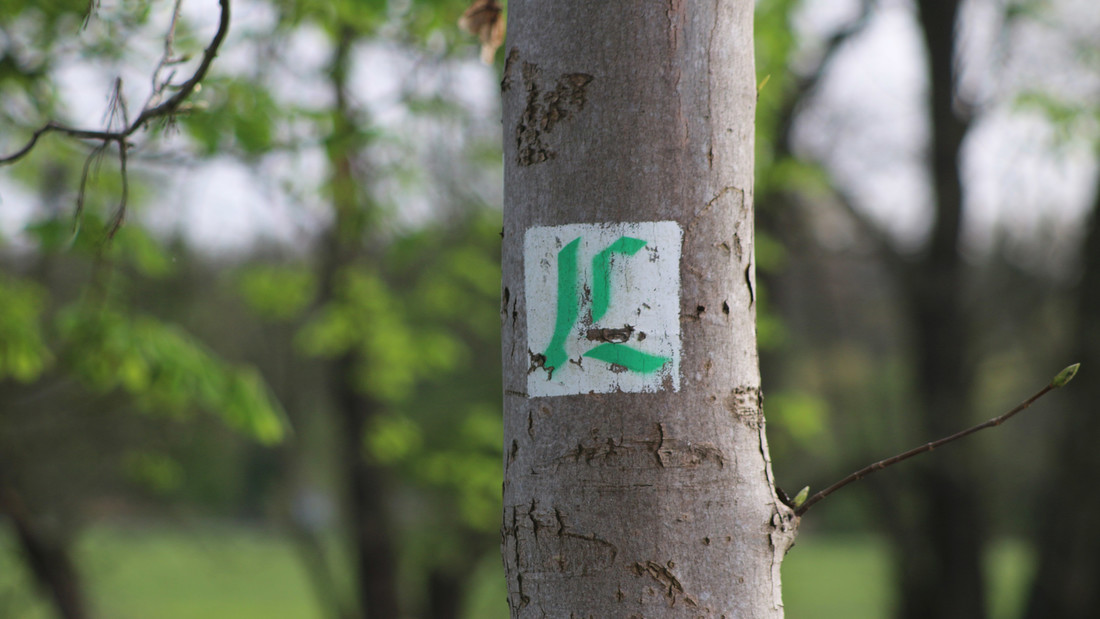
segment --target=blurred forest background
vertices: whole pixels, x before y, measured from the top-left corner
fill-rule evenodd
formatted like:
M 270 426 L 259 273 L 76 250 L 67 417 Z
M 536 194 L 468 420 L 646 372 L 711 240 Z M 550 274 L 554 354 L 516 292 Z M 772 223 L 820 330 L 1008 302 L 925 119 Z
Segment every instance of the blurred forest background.
M 15 157 L 45 123 L 117 132 L 172 95 L 201 65 L 227 1 L 212 0 L 4 0 L 0 10 L 0 158 L 11 158 L 0 169 L 0 618 L 202 618 L 503 617 L 508 613 L 498 551 L 501 471 L 499 244 L 502 190 L 498 82 L 504 54 L 482 65 L 477 40 L 456 26 L 467 0 L 233 0 L 231 25 L 208 75 L 180 108 L 119 140 L 80 139 L 55 130 Z M 762 291 L 759 333 L 772 455 L 779 483 L 792 494 L 807 483 L 816 490 L 858 467 L 1001 413 L 1076 360 L 1084 363 L 1077 381 L 1010 424 L 852 487 L 809 513 L 783 571 L 789 618 L 1100 617 L 1100 494 L 1093 489 L 1100 469 L 1100 380 L 1100 239 L 1096 161 L 1100 92 L 1100 14 L 1092 0 L 762 0 L 758 1 L 757 260 Z

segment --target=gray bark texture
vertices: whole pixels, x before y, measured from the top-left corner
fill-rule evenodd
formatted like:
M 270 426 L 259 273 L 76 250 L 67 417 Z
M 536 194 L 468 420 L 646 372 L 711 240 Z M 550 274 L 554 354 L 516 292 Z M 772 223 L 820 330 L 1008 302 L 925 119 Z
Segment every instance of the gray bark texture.
M 791 510 L 776 498 L 765 436 L 756 345 L 752 199 L 755 87 L 751 0 L 643 2 L 610 2 L 513 0 L 509 3 L 507 57 L 502 84 L 505 173 L 504 263 L 502 297 L 505 422 L 503 549 L 512 617 L 675 617 L 782 618 L 779 568 L 797 527 Z M 527 303 L 524 276 L 524 233 L 533 226 L 675 220 L 682 228 L 679 391 L 621 392 L 535 397 L 528 393 L 528 374 L 541 371 L 538 348 L 527 343 Z

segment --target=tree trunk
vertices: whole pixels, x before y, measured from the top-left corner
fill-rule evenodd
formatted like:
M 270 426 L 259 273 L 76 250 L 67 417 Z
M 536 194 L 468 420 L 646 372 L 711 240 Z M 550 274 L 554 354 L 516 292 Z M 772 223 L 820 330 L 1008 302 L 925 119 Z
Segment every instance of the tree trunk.
M 1038 567 L 1026 615 L 1027 619 L 1088 619 L 1100 616 L 1100 553 L 1100 529 L 1095 521 L 1100 509 L 1100 493 L 1094 492 L 1096 470 L 1100 470 L 1100 451 L 1096 447 L 1096 437 L 1100 435 L 1100 417 L 1094 412 L 1100 395 L 1100 382 L 1093 379 L 1076 382 L 1067 394 L 1073 416 L 1062 431 L 1056 451 L 1058 455 L 1040 501 L 1039 517 L 1035 534 Z M 1098 185 L 1091 220 L 1085 240 L 1082 259 L 1083 273 L 1077 288 L 1077 311 L 1074 359 L 1093 371 L 1100 366 L 1100 263 L 1100 185 Z
M 4 471 L 0 468 L 0 516 L 7 516 L 10 520 L 27 565 L 41 589 L 50 598 L 59 616 L 64 619 L 83 619 L 88 616 L 79 574 L 72 560 L 69 546 L 41 531 L 16 489 L 5 476 Z
M 956 98 L 955 49 L 958 1 L 921 0 L 918 4 L 918 15 L 927 50 L 931 136 L 929 153 L 934 193 L 934 217 L 927 252 L 909 268 L 906 286 L 917 356 L 916 386 L 921 413 L 917 427 L 926 438 L 945 436 L 966 425 L 974 366 L 967 344 L 968 317 L 963 298 L 963 265 L 958 247 L 963 209 L 960 154 L 969 123 Z M 899 548 L 900 616 L 904 619 L 979 619 L 985 616 L 984 583 L 981 566 L 983 521 L 977 496 L 973 493 L 973 468 L 965 451 L 948 451 L 920 464 L 908 478 L 920 505 L 892 528 Z
M 383 619 L 400 616 L 396 577 L 396 562 L 392 539 L 391 521 L 387 508 L 384 470 L 366 460 L 363 448 L 366 430 L 372 418 L 381 412 L 381 403 L 364 391 L 359 379 L 362 364 L 372 363 L 357 350 L 343 355 L 328 365 L 341 460 L 346 483 L 344 496 L 352 541 L 353 579 L 360 617 Z M 335 102 L 333 113 L 334 131 L 326 142 L 331 172 L 330 187 L 334 219 L 326 244 L 327 251 L 320 272 L 322 304 L 334 300 L 338 277 L 365 255 L 366 224 L 370 217 L 367 193 L 359 186 L 366 180 L 355 176 L 356 159 L 364 145 L 356 126 L 357 120 L 348 99 L 348 67 L 357 36 L 350 27 L 344 27 L 338 34 L 329 76 Z
M 386 503 L 387 494 L 381 469 L 365 460 L 363 451 L 364 439 L 368 421 L 380 411 L 380 406 L 371 398 L 362 394 L 354 387 L 356 358 L 349 355 L 334 362 L 332 368 L 336 401 L 342 467 L 345 469 L 347 510 L 353 545 L 354 569 L 354 583 L 361 616 L 369 619 L 395 618 L 400 616 L 397 592 L 395 552 L 391 541 L 392 529 Z
M 502 546 L 512 617 L 782 617 L 779 564 L 794 538 L 795 519 L 775 495 L 765 439 L 756 348 L 752 202 L 755 89 L 751 1 L 652 3 L 512 0 L 504 77 L 505 213 L 502 307 L 505 386 L 505 472 Z

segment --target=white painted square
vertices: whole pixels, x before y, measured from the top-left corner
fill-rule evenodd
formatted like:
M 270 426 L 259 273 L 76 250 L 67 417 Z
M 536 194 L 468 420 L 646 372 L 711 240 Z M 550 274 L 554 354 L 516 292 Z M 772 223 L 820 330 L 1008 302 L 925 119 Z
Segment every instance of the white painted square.
M 548 396 L 589 393 L 678 391 L 680 386 L 680 264 L 682 231 L 675 221 L 533 227 L 526 231 L 524 247 L 528 345 L 532 365 L 527 378 L 529 396 Z M 559 304 L 559 290 L 567 301 L 572 295 L 573 303 Z

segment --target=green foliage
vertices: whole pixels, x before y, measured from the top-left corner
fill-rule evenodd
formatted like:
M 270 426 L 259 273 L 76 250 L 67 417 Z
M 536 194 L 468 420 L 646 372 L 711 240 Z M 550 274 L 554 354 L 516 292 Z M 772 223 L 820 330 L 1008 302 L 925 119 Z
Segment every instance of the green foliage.
M 246 79 L 222 77 L 212 77 L 206 81 L 202 94 L 203 105 L 194 107 L 191 112 L 180 118 L 188 135 L 196 141 L 202 155 L 212 156 L 235 150 L 246 158 L 252 158 L 265 154 L 275 146 L 275 133 L 281 119 L 285 117 L 287 110 L 275 101 L 270 92 L 259 84 Z
M 317 317 L 305 325 L 296 341 L 305 354 L 333 358 L 352 353 L 358 359 L 356 383 L 359 388 L 383 401 L 393 403 L 407 396 L 419 377 L 448 370 L 460 361 L 464 347 L 445 330 L 430 324 L 410 325 L 405 318 L 417 310 L 395 293 L 377 272 L 367 267 L 349 267 L 340 274 L 332 302 L 325 306 Z
M 277 322 L 293 320 L 299 318 L 316 296 L 316 277 L 306 268 L 299 265 L 278 266 L 274 265 L 252 265 L 243 270 L 238 276 L 238 289 L 251 309 L 264 319 Z
M 365 448 L 368 456 L 380 464 L 394 464 L 412 458 L 421 453 L 423 438 L 420 427 L 414 422 L 406 417 L 395 415 L 375 417 L 364 438 L 366 443 Z
M 46 302 L 46 294 L 36 285 L 0 275 L 0 380 L 10 377 L 18 381 L 27 382 L 37 379 L 49 366 L 53 357 L 46 343 L 42 328 L 42 316 Z
M 110 243 L 106 245 L 107 225 L 101 217 L 93 213 L 86 213 L 81 218 L 79 225 L 74 227 L 72 219 L 61 217 L 43 219 L 33 222 L 24 228 L 24 233 L 35 240 L 40 251 L 59 254 L 68 253 L 92 261 L 107 259 L 115 263 L 131 267 L 139 274 L 152 278 L 159 278 L 170 274 L 173 270 L 172 261 L 159 241 L 143 228 L 136 224 L 126 225 L 119 229 Z
M 136 450 L 129 453 L 124 460 L 124 464 L 128 478 L 156 494 L 167 494 L 179 488 L 183 482 L 184 471 L 178 462 L 165 454 L 146 450 Z
M 801 448 L 820 452 L 823 444 L 827 444 L 828 407 L 820 397 L 803 392 L 779 392 L 767 396 L 767 413 L 770 421 L 774 420 L 787 432 L 791 435 Z
M 130 395 L 138 406 L 147 412 L 182 417 L 197 409 L 217 415 L 232 427 L 265 444 L 276 443 L 284 437 L 285 429 L 282 413 L 268 393 L 260 375 L 252 368 L 230 366 L 213 355 L 195 338 L 181 329 L 147 316 L 131 316 L 115 310 L 77 305 L 62 310 L 57 319 L 58 331 L 65 350 L 63 359 L 68 369 L 92 389 L 104 393 L 119 389 Z
M 1083 137 L 1094 140 L 1098 137 L 1097 126 L 1100 122 L 1100 106 L 1093 102 L 1076 102 L 1042 91 L 1032 90 L 1021 94 L 1016 101 L 1017 108 L 1025 110 L 1036 110 L 1043 114 L 1054 130 L 1057 143 L 1062 144 L 1079 140 Z
M 758 92 L 756 123 L 756 147 L 757 195 L 766 191 L 774 185 L 769 174 L 776 162 L 775 150 L 778 126 L 782 121 L 781 115 L 791 95 L 795 78 L 790 69 L 791 56 L 796 47 L 795 32 L 790 20 L 794 11 L 801 4 L 801 0 L 764 0 L 757 3 L 754 21 L 754 33 L 756 72 L 762 82 L 765 76 L 768 82 Z
M 500 510 L 500 444 L 503 433 L 502 418 L 498 409 L 475 405 L 459 415 L 462 420 L 457 433 L 447 445 L 427 453 L 414 464 L 415 475 L 424 483 L 445 488 L 451 488 L 456 493 L 459 513 L 466 526 L 476 530 L 488 532 L 495 530 Z

